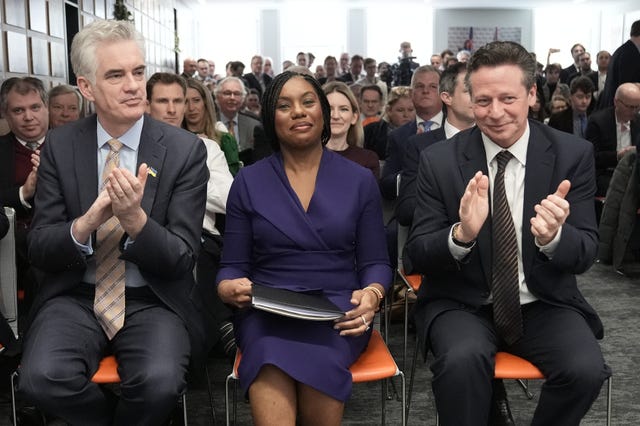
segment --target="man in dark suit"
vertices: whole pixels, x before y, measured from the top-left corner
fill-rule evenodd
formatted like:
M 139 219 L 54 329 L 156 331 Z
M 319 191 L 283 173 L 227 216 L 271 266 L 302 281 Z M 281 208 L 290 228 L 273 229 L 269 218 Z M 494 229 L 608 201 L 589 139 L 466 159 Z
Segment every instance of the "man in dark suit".
M 588 142 L 527 119 L 528 110 L 536 101 L 535 62 L 522 46 L 511 42 L 492 42 L 477 50 L 468 64 L 467 85 L 470 91 L 477 126 L 461 132 L 445 143 L 436 144 L 422 152 L 417 183 L 417 204 L 404 258 L 409 273 L 425 273 L 425 281 L 419 291 L 415 314 L 418 338 L 434 355 L 432 384 L 441 424 L 474 425 L 487 423 L 496 350 L 507 350 L 532 362 L 546 376 L 532 425 L 577 425 L 597 397 L 603 382 L 610 374 L 596 339 L 603 336 L 602 322 L 577 289 L 575 274 L 587 271 L 595 258 L 598 240 L 593 203 L 595 184 L 592 148 Z
M 31 225 L 34 203 L 33 199 L 37 185 L 40 147 L 44 141 L 49 124 L 48 101 L 46 90 L 41 80 L 31 77 L 15 77 L 5 80 L 0 88 L 0 102 L 3 114 L 11 131 L 0 138 L 0 206 L 12 207 L 16 212 L 15 238 L 18 281 L 18 288 L 25 290 L 25 308 L 29 307 L 37 286 L 27 255 L 27 235 Z
M 206 148 L 195 135 L 146 117 L 144 38 L 126 21 L 94 21 L 74 36 L 70 56 L 81 94 L 95 104 L 96 114 L 50 131 L 41 156 L 35 213 L 29 238 L 29 258 L 43 273 L 43 284 L 33 305 L 30 327 L 26 333 L 18 390 L 27 401 L 71 424 L 99 425 L 122 424 L 163 424 L 186 388 L 188 365 L 202 362 L 204 337 L 200 301 L 189 296 L 194 286 L 193 270 L 197 256 L 205 207 L 207 179 Z M 119 398 L 111 397 L 90 379 L 107 353 L 115 354 L 121 381 Z M 105 226 L 114 226 L 111 235 L 105 235 Z
M 635 151 L 640 143 L 640 120 L 637 115 L 640 108 L 640 85 L 636 83 L 624 83 L 618 87 L 614 100 L 614 106 L 593 113 L 589 118 L 586 133 L 586 139 L 593 143 L 594 147 L 597 188 L 596 196 L 605 196 L 614 170 L 621 158 L 629 151 Z
M 251 73 L 248 73 L 243 76 L 245 83 L 250 90 L 252 88 L 257 90 L 261 99 L 262 94 L 267 86 L 271 83 L 272 78 L 268 75 L 263 72 L 263 60 L 262 56 L 258 55 L 254 55 L 251 60 Z
M 351 57 L 350 62 L 349 68 L 349 72 L 342 75 L 337 78 L 337 80 L 344 82 L 350 85 L 356 82 L 362 78 L 362 73 L 364 62 L 364 58 L 360 55 L 356 54 Z
M 238 149 L 240 161 L 246 166 L 254 163 L 254 162 L 271 154 L 271 148 L 264 135 L 264 130 L 260 121 L 256 119 L 254 115 L 241 112 L 247 92 L 243 80 L 237 77 L 227 77 L 220 81 L 215 90 L 215 97 L 220 113 L 220 119 L 226 126 L 229 132 L 234 136 L 238 143 Z
M 582 76 L 578 76 L 571 81 L 570 90 L 570 105 L 567 109 L 551 115 L 548 125 L 558 130 L 576 135 L 584 139 L 588 120 L 588 115 L 593 108 L 592 95 L 594 88 L 592 81 L 588 77 Z
M 571 48 L 571 53 L 574 63 L 567 67 L 561 70 L 560 77 L 560 82 L 565 84 L 569 84 L 575 76 L 580 74 L 580 67 L 579 58 L 581 54 L 585 52 L 585 49 L 583 45 L 579 43 L 575 43 Z
M 613 105 L 613 99 L 618 86 L 627 82 L 640 82 L 640 19 L 632 23 L 630 34 L 630 39 L 616 49 L 611 57 L 604 89 L 599 98 L 598 109 L 606 108 Z
M 396 199 L 396 179 L 401 170 L 401 164 L 408 138 L 416 134 L 435 130 L 443 126 L 444 116 L 442 110 L 442 102 L 438 93 L 440 78 L 440 71 L 428 64 L 417 68 L 413 74 L 411 82 L 411 94 L 416 113 L 416 119 L 392 131 L 389 135 L 387 145 L 387 155 L 383 169 L 380 183 L 383 196 L 388 199 Z

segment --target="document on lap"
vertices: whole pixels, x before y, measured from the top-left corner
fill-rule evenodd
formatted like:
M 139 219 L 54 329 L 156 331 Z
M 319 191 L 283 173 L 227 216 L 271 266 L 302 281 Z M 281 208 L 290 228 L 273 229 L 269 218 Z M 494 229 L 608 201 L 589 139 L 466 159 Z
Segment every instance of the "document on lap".
M 258 309 L 284 316 L 313 321 L 329 321 L 338 319 L 344 316 L 344 312 L 333 303 L 325 297 L 319 294 L 311 294 L 264 286 L 254 283 L 252 287 L 252 306 L 256 309 Z

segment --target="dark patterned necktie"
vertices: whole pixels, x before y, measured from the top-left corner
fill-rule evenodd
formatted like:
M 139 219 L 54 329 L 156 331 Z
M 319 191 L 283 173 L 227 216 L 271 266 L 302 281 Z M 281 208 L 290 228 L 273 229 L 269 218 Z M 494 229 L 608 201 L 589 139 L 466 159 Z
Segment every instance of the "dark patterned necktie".
M 515 228 L 507 200 L 504 182 L 504 176 L 506 165 L 513 156 L 509 151 L 502 151 L 496 157 L 498 165 L 498 170 L 494 180 L 493 211 L 492 219 L 493 225 L 493 254 L 492 277 L 493 311 L 494 321 L 499 335 L 510 345 L 516 342 L 522 335 L 523 331 L 522 318 L 519 297 L 518 268 L 517 258 L 518 250 Z

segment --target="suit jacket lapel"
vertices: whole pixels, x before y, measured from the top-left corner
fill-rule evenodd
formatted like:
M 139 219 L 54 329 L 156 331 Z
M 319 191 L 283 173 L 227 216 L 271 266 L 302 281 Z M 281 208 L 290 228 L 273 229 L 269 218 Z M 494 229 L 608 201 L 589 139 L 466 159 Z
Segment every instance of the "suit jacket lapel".
M 474 126 L 470 131 L 470 136 L 462 141 L 466 141 L 466 146 L 461 146 L 460 169 L 463 182 L 463 188 L 465 188 L 472 177 L 479 171 L 488 176 L 488 170 L 486 156 L 480 130 Z M 487 284 L 491 286 L 492 255 L 491 232 L 491 212 L 489 212 L 489 216 L 480 231 L 477 240 L 479 256 Z M 457 196 L 461 197 L 462 193 Z
M 162 169 L 166 153 L 166 147 L 159 142 L 163 136 L 162 132 L 156 124 L 152 122 L 149 116 L 145 115 L 144 123 L 139 146 L 136 172 L 142 163 L 146 163 L 152 172 L 148 177 L 144 191 L 141 207 L 149 216 L 154 201 L 159 181 L 161 177 Z
M 97 144 L 97 135 L 96 131 L 97 121 L 95 114 L 91 119 L 87 121 L 85 126 L 81 127 L 78 136 L 71 141 L 74 146 L 73 152 L 78 156 L 79 161 L 74 161 L 80 201 L 81 213 L 86 212 L 97 198 L 98 190 Z
M 525 280 L 527 280 L 537 249 L 535 245 L 533 234 L 530 231 L 530 218 L 535 217 L 536 213 L 533 207 L 549 195 L 555 191 L 555 188 L 550 188 L 556 156 L 552 149 L 551 141 L 548 140 L 536 126 L 532 125 L 530 131 L 526 163 L 523 214 L 521 225 L 522 227 L 522 247 L 523 265 L 525 276 Z

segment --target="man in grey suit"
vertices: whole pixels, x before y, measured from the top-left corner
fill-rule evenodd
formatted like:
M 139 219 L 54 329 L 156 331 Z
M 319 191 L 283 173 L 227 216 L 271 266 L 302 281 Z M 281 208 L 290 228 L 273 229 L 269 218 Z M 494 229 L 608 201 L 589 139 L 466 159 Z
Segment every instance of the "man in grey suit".
M 536 102 L 535 61 L 522 46 L 511 42 L 492 42 L 477 50 L 468 63 L 466 83 L 471 95 L 476 126 L 458 133 L 445 143 L 435 144 L 422 151 L 417 181 L 417 204 L 404 258 L 408 273 L 422 272 L 426 278 L 419 291 L 415 311 L 417 335 L 424 349 L 430 349 L 435 356 L 432 363 L 434 396 L 442 424 L 470 425 L 487 424 L 496 351 L 505 350 L 529 360 L 546 376 L 531 425 L 578 425 L 593 403 L 610 371 L 605 364 L 597 339 L 603 337 L 603 326 L 598 316 L 578 290 L 575 275 L 587 270 L 594 262 L 598 241 L 593 202 L 595 183 L 593 151 L 589 142 L 527 119 L 528 109 Z
M 19 394 L 45 412 L 61 418 L 71 424 L 96 425 L 127 424 L 161 424 L 166 421 L 181 393 L 185 392 L 189 364 L 201 362 L 204 355 L 201 307 L 189 296 L 194 286 L 193 270 L 197 256 L 205 207 L 207 179 L 206 148 L 195 135 L 146 117 L 144 39 L 129 22 L 118 21 L 94 21 L 73 38 L 70 57 L 82 95 L 95 104 L 96 114 L 49 132 L 41 157 L 35 212 L 28 242 L 31 262 L 43 272 L 41 289 L 35 300 L 25 341 L 19 381 Z M 119 398 L 108 394 L 91 380 L 102 358 L 110 352 L 116 356 L 121 381 Z M 113 237 L 103 235 L 106 224 L 114 225 Z

